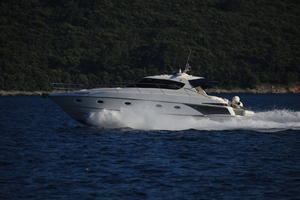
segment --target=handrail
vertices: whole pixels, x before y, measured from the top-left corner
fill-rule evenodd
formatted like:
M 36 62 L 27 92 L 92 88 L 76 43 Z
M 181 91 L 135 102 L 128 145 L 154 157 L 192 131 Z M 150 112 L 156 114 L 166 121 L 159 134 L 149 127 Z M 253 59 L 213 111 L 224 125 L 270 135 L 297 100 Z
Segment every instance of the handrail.
M 58 90 L 70 90 L 87 89 L 105 87 L 111 88 L 114 87 L 124 87 L 131 88 L 129 87 L 142 88 L 151 88 L 168 89 L 172 89 L 174 90 L 182 88 L 182 87 L 175 85 L 164 84 L 158 83 L 127 83 L 113 84 L 108 85 L 106 84 L 93 86 L 93 87 L 81 84 L 65 83 L 51 83 L 52 88 Z M 154 87 L 151 87 L 152 86 Z
M 178 89 L 182 88 L 182 87 L 175 85 L 164 84 L 158 83 L 136 83 L 132 84 L 129 84 L 124 87 L 130 87 L 145 88 L 152 88 L 167 89 Z M 155 87 L 143 87 L 145 86 L 157 86 Z
M 52 88 L 54 91 L 63 92 L 65 91 L 70 92 L 78 90 L 86 89 L 101 88 L 115 88 L 116 92 L 121 92 L 116 88 L 134 88 L 138 91 L 136 92 L 142 93 L 142 89 L 159 89 L 159 90 L 162 94 L 166 94 L 164 90 L 164 89 L 177 90 L 182 88 L 185 92 L 187 95 L 191 96 L 191 94 L 186 90 L 188 90 L 195 93 L 198 93 L 189 88 L 180 87 L 176 85 L 163 84 L 157 83 L 131 83 L 129 84 L 123 83 L 111 85 L 98 85 L 93 87 L 84 85 L 83 84 L 65 83 L 52 83 Z

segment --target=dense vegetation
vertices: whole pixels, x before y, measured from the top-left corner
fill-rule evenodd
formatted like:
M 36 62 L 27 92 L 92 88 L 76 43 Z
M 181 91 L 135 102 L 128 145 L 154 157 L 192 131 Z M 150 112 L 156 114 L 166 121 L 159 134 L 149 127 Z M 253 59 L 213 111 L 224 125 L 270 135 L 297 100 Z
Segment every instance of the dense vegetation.
M 220 81 L 220 86 L 235 87 L 254 87 L 262 83 L 275 84 L 294 84 L 300 82 L 299 47 L 299 12 L 300 8 L 298 0 L 192 0 L 128 0 L 124 1 L 118 0 L 1 0 L 0 8 L 0 90 L 48 90 L 51 82 L 60 82 L 79 83 L 87 85 L 107 84 L 138 79 L 144 76 L 165 73 L 172 73 L 184 67 L 190 48 L 192 52 L 190 63 L 192 67 L 192 74 L 204 76 Z

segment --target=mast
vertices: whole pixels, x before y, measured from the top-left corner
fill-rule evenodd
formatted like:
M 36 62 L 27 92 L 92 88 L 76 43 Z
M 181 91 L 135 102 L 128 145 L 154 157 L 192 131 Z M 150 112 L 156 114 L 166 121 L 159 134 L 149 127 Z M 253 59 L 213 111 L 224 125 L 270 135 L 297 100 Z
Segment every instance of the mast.
M 191 66 L 189 64 L 189 60 L 192 52 L 190 48 L 189 49 L 189 53 L 185 67 L 184 71 L 183 72 L 183 73 L 187 73 L 187 72 L 191 71 Z

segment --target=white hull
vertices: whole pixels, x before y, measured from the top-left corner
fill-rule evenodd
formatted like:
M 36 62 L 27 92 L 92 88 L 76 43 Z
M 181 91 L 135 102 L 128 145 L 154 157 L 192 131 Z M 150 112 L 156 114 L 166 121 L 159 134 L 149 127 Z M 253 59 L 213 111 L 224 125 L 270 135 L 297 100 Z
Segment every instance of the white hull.
M 149 109 L 153 112 L 164 115 L 182 116 L 205 117 L 227 117 L 233 115 L 227 110 L 231 110 L 233 108 L 227 107 L 223 107 L 209 106 L 205 105 L 205 108 L 211 110 L 208 116 L 207 111 L 202 113 L 190 106 L 192 104 L 187 104 L 174 102 L 152 101 L 143 100 L 139 99 L 124 99 L 120 98 L 98 97 L 87 97 L 65 96 L 61 96 L 50 95 L 51 99 L 56 103 L 67 113 L 73 118 L 78 121 L 83 123 L 87 123 L 89 116 L 93 113 L 101 112 L 102 110 L 119 111 L 123 109 L 134 109 L 138 110 Z M 223 109 L 226 114 L 212 113 L 216 109 Z
M 182 117 L 197 117 L 224 118 L 233 117 L 238 115 L 242 116 L 246 114 L 245 109 L 235 109 L 229 105 L 228 100 L 208 95 L 203 91 L 195 88 L 190 84 L 198 84 L 195 81 L 203 80 L 201 78 L 190 76 L 186 74 L 180 74 L 171 76 L 165 75 L 145 78 L 143 82 L 138 85 L 129 86 L 124 88 L 102 88 L 87 90 L 82 90 L 75 92 L 55 93 L 50 95 L 50 98 L 62 108 L 67 113 L 77 121 L 88 124 L 91 114 L 103 111 L 103 110 L 114 111 L 121 111 L 125 109 L 141 110 L 154 112 L 157 116 L 162 115 L 166 115 Z M 167 81 L 162 84 L 161 81 Z

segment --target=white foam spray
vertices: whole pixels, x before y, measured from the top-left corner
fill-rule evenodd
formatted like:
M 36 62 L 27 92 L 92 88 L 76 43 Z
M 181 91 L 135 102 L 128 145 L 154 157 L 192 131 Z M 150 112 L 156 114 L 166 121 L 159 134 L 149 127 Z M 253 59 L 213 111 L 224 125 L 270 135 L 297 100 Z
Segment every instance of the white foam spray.
M 139 108 L 139 107 L 131 108 L 129 109 L 121 109 L 121 111 L 117 111 L 103 110 L 99 112 L 91 113 L 87 122 L 94 126 L 105 128 L 121 128 L 125 127 L 134 129 L 147 130 L 185 130 L 189 129 L 206 130 L 252 130 L 266 132 L 275 132 L 289 129 L 294 130 L 300 130 L 300 112 L 285 110 L 275 110 L 262 112 L 258 112 L 251 116 L 236 118 L 230 118 L 222 121 L 218 121 L 207 118 L 196 118 L 187 116 L 161 115 L 154 110 L 146 107 Z

